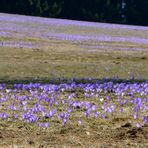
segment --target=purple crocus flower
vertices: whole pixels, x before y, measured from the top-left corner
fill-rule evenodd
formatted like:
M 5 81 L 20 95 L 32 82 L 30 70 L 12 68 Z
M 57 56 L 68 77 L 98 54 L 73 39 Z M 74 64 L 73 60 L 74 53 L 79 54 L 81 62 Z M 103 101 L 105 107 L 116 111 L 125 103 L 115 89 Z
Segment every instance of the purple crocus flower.
M 99 112 L 95 112 L 95 118 L 98 118 L 100 113 Z
M 85 112 L 84 113 L 87 118 L 90 117 L 91 109 L 89 109 Z
M 8 105 L 7 108 L 12 110 L 15 111 L 18 109 L 16 107 L 12 105 Z
M 123 113 L 124 111 L 124 109 L 122 108 L 120 108 L 120 112 Z
M 148 102 L 148 98 L 144 98 L 144 100 L 147 104 Z
M 143 126 L 139 123 L 137 123 L 136 126 L 137 128 L 141 128 Z
M 9 118 L 9 115 L 6 113 L 0 113 L 0 117 L 1 119 L 5 119 Z
M 134 119 L 137 119 L 138 118 L 138 114 L 136 113 L 133 115 Z
M 106 119 L 106 115 L 104 113 L 102 116 L 102 119 Z
M 30 123 L 34 123 L 38 121 L 39 117 L 38 119 L 38 116 L 28 112 L 26 114 L 25 112 L 22 116 L 22 119 Z
M 63 112 L 59 114 L 58 117 L 60 119 L 69 118 L 69 114 L 67 112 Z
M 80 124 L 81 126 L 82 122 L 79 118 L 78 123 L 79 126 Z
M 14 114 L 14 119 L 18 119 L 18 114 Z
M 73 111 L 73 109 L 69 107 L 67 110 L 68 113 L 72 113 Z
M 46 113 L 45 117 L 51 118 L 52 117 L 56 114 L 56 110 L 55 109 L 51 109 L 48 113 Z
M 42 128 L 47 128 L 51 125 L 50 124 L 49 122 L 46 122 L 42 123 L 38 123 L 38 126 Z
M 142 119 L 145 124 L 148 124 L 148 116 L 143 116 Z
M 94 111 L 96 110 L 96 105 L 92 105 L 91 110 Z
M 140 105 L 142 104 L 142 99 L 140 98 L 135 98 L 132 102 L 133 104 Z
M 148 105 L 145 105 L 144 108 L 144 110 L 148 111 Z

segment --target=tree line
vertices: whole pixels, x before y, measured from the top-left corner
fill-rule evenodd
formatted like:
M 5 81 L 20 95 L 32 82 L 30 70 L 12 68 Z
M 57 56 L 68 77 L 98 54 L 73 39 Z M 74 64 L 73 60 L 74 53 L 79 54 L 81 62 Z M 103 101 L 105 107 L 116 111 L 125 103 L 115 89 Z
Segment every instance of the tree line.
M 29 15 L 38 16 L 48 17 L 61 18 L 67 19 L 82 20 L 91 21 L 102 22 L 115 23 L 128 24 L 141 25 L 148 26 L 148 0 L 0 0 L 0 12 L 12 13 Z

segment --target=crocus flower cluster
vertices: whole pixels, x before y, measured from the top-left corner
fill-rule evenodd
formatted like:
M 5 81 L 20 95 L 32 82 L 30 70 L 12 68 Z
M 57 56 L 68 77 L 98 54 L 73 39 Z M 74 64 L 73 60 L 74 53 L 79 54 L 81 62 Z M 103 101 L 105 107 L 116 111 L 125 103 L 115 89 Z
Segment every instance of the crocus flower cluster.
M 99 119 L 106 120 L 115 116 L 119 114 L 124 115 L 128 114 L 129 120 L 132 120 L 134 124 L 139 127 L 144 124 L 148 124 L 148 113 L 147 115 L 148 107 L 148 82 L 134 83 L 126 82 L 118 83 L 113 81 L 107 82 L 97 81 L 94 83 L 86 82 L 88 83 L 78 83 L 74 82 L 69 83 L 53 84 L 42 84 L 38 83 L 22 84 L 15 84 L 9 87 L 5 84 L 0 84 L 0 120 L 4 122 L 17 122 L 17 121 L 26 123 L 35 124 L 40 127 L 47 128 L 56 121 L 64 126 L 69 122 L 74 119 L 75 119 L 78 124 L 79 125 L 83 124 L 83 120 L 92 118 L 95 120 Z
M 123 25 L 111 24 L 102 23 L 86 22 L 69 20 L 55 19 L 45 18 L 26 16 L 16 15 L 4 14 L 0 13 L 0 23 L 1 21 L 0 28 L 0 46 L 6 47 L 25 48 L 37 48 L 45 46 L 49 46 L 47 40 L 62 40 L 74 43 L 78 43 L 78 45 L 81 43 L 86 46 L 80 46 L 86 48 L 104 49 L 123 50 L 130 50 L 132 49 L 122 46 L 121 48 L 110 45 L 111 46 L 99 44 L 97 43 L 111 42 L 139 44 L 144 45 L 148 45 L 148 27 Z M 144 50 L 140 46 L 136 49 L 137 45 L 134 49 L 133 47 L 132 50 Z M 32 41 L 28 41 L 29 38 L 37 39 L 37 42 Z M 86 44 L 87 41 L 90 45 Z

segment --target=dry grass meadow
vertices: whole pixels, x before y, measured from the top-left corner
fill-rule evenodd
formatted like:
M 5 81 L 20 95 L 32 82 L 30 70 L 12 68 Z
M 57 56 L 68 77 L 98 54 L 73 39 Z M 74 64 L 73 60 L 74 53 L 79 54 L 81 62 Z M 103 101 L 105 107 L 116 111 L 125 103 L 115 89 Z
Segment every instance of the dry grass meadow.
M 131 80 L 135 82 L 148 80 L 148 41 L 148 28 L 144 29 L 139 27 L 129 26 L 127 28 L 122 25 L 112 26 L 112 24 L 98 24 L 98 26 L 92 25 L 94 24 L 85 25 L 86 22 L 77 22 L 77 24 L 66 23 L 66 22 L 59 20 L 40 18 L 33 18 L 24 16 L 4 14 L 0 13 L 0 82 L 10 85 L 17 83 L 39 82 L 44 83 L 56 82 L 60 83 L 60 80 L 68 80 L 72 78 L 76 78 L 80 80 L 84 78 L 91 78 L 95 79 L 112 78 L 117 77 L 123 81 L 127 80 Z M 41 129 L 33 125 L 17 122 L 13 124 L 9 121 L 5 123 L 0 120 L 0 147 L 6 148 L 11 147 L 15 148 L 38 147 L 61 147 L 65 148 L 74 147 L 98 147 L 102 148 L 115 147 L 119 148 L 123 147 L 130 148 L 134 147 L 139 148 L 144 148 L 148 147 L 148 128 L 146 125 L 141 128 L 137 128 L 133 126 L 128 122 L 131 117 L 128 113 L 124 117 L 119 113 L 116 115 L 107 119 L 108 120 L 89 118 L 91 119 L 84 118 L 84 124 L 79 126 L 73 118 L 64 128 L 57 122 L 47 129 Z M 78 96 L 78 100 L 83 100 L 81 92 Z M 79 114 L 79 109 L 75 112 Z M 105 39 L 106 36 L 111 38 Z M 112 96 L 115 94 L 107 94 Z M 120 40 L 124 38 L 124 41 Z M 82 39 L 84 37 L 87 39 Z

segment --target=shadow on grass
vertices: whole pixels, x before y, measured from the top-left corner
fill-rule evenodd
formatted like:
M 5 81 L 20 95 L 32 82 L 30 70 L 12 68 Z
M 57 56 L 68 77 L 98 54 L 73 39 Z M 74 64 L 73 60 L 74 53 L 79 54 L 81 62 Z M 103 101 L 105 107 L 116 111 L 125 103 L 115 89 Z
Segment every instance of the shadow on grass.
M 10 79 L 0 78 L 0 83 L 3 84 L 1 83 L 12 84 L 22 84 L 20 83 L 24 84 L 33 83 L 50 84 L 54 84 L 69 83 L 69 84 L 74 82 L 78 84 L 81 83 L 85 84 L 86 83 L 98 83 L 96 82 L 103 83 L 107 82 L 120 83 L 137 83 L 148 82 L 148 79 L 137 79 L 131 78 L 133 79 L 128 79 L 112 78 L 101 78 L 103 79 L 97 78 L 48 78 L 44 77 L 40 78 L 35 78 L 37 79 L 33 78 L 29 77 L 30 78 L 14 79 Z

